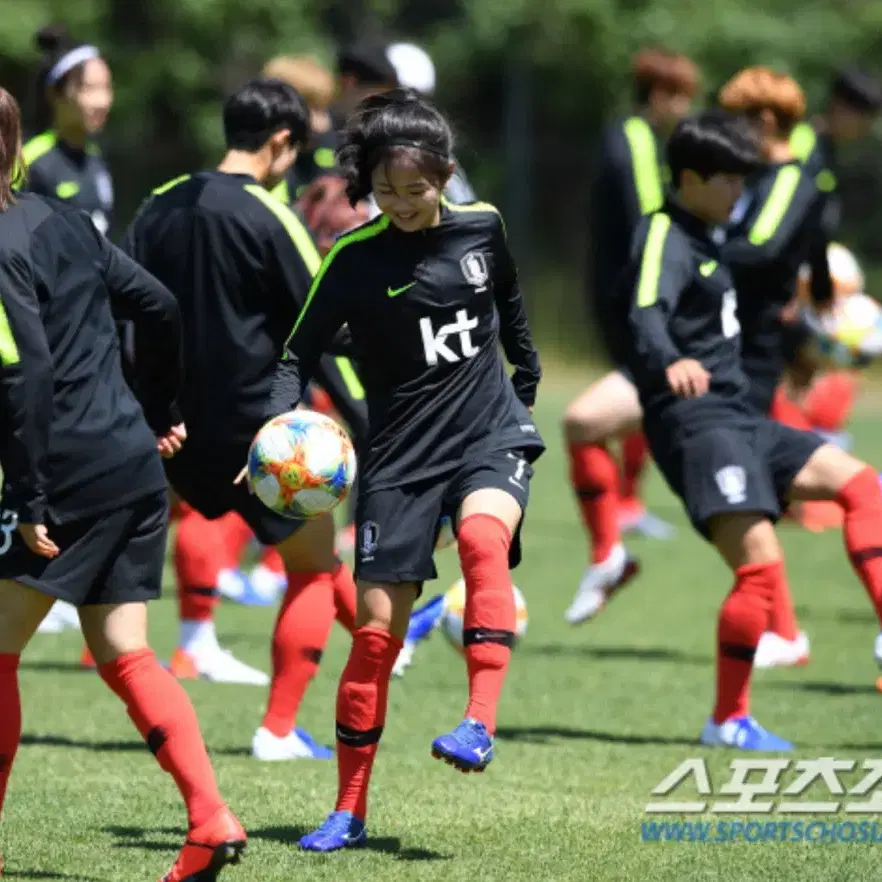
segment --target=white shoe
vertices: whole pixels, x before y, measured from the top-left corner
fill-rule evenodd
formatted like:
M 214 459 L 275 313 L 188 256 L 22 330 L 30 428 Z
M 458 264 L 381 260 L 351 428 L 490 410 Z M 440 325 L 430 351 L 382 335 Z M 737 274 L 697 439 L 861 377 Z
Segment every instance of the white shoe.
M 203 644 L 185 650 L 179 647 L 173 656 L 171 666 L 172 673 L 181 678 L 201 677 L 212 682 L 244 685 L 267 686 L 271 680 L 267 674 L 240 661 L 230 651 L 222 649 L 219 645 L 212 646 Z
M 331 750 L 315 743 L 311 744 L 294 730 L 284 737 L 279 737 L 262 727 L 255 732 L 252 743 L 252 756 L 259 760 L 269 762 L 288 761 L 300 759 L 328 759 L 334 755 Z
M 636 560 L 629 556 L 623 545 L 619 544 L 612 551 L 605 561 L 590 566 L 585 572 L 570 607 L 565 611 L 564 618 L 569 624 L 576 625 L 593 618 L 601 612 L 610 598 L 636 574 L 639 568 Z
M 790 667 L 803 665 L 808 662 L 810 653 L 809 642 L 807 636 L 804 632 L 800 632 L 794 640 L 790 641 L 773 632 L 766 632 L 762 636 L 756 650 L 753 665 L 755 669 L 766 669 L 776 667 Z M 877 637 L 877 648 L 879 643 Z
M 874 657 L 878 666 L 882 669 L 882 632 L 880 632 L 875 639 L 874 648 Z
M 37 633 L 44 634 L 56 634 L 71 629 L 79 629 L 80 625 L 78 611 L 73 605 L 64 601 L 57 600 L 37 629 Z
M 397 677 L 403 677 L 406 670 L 412 665 L 415 652 L 416 642 L 405 640 L 392 670 L 392 676 Z

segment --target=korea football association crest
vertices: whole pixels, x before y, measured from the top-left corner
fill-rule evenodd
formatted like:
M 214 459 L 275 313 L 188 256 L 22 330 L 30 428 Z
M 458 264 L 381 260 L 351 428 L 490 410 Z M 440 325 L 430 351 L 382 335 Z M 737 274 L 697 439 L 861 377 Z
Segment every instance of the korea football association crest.
M 462 259 L 460 263 L 466 281 L 476 289 L 476 292 L 485 290 L 489 279 L 489 272 L 486 257 L 482 252 L 474 251 L 469 251 Z
M 715 481 L 720 492 L 729 504 L 733 505 L 745 502 L 747 497 L 747 482 L 745 469 L 740 466 L 731 465 L 718 470 L 715 475 Z
M 359 547 L 361 562 L 368 562 L 372 561 L 377 550 L 380 531 L 379 526 L 376 522 L 371 521 L 367 521 L 361 526 Z

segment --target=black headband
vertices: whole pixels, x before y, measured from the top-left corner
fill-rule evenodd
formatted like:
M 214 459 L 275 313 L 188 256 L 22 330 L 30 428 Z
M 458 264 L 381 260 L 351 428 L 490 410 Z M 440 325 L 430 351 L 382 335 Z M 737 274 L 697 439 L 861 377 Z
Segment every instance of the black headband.
M 421 141 L 402 138 L 397 138 L 386 142 L 385 146 L 411 148 L 430 153 L 448 161 L 450 160 L 449 154 L 445 151 Z

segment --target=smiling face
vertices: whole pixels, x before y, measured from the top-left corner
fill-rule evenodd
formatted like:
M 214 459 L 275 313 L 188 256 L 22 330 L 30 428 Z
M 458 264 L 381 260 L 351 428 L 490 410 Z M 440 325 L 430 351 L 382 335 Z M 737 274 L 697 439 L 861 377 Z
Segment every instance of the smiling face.
M 379 163 L 374 169 L 371 175 L 373 193 L 379 208 L 397 228 L 405 232 L 415 232 L 437 225 L 440 220 L 440 209 L 442 192 L 452 171 L 452 164 L 448 165 L 444 179 L 431 173 L 419 163 L 419 156 L 413 156 L 408 152 Z
M 61 90 L 50 91 L 50 98 L 53 103 L 56 125 L 59 130 L 79 130 L 88 135 L 98 134 L 104 127 L 113 103 L 113 89 L 110 69 L 105 61 L 99 57 L 87 61 L 77 73 L 70 77 Z

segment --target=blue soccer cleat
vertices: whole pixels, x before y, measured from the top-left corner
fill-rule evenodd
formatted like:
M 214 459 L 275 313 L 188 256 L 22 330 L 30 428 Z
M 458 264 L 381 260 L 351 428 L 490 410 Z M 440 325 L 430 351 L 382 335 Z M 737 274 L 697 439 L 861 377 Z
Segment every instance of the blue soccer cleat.
M 330 748 L 316 741 L 308 732 L 303 729 L 298 727 L 293 730 L 294 734 L 300 739 L 301 743 L 308 748 L 310 758 L 321 760 L 331 760 L 334 756 L 334 751 Z
M 494 758 L 494 740 L 489 734 L 484 724 L 467 717 L 452 732 L 438 737 L 432 743 L 431 753 L 434 758 L 443 760 L 464 773 L 475 772 L 482 772 Z
M 760 726 L 752 716 L 729 719 L 719 725 L 710 718 L 706 723 L 699 741 L 707 746 L 729 747 L 748 751 L 771 752 L 788 752 L 794 749 L 791 743 L 769 732 Z
M 348 811 L 336 811 L 331 813 L 322 825 L 316 830 L 304 836 L 298 841 L 302 850 L 325 853 L 348 848 L 359 848 L 365 846 L 367 839 L 365 824 Z

